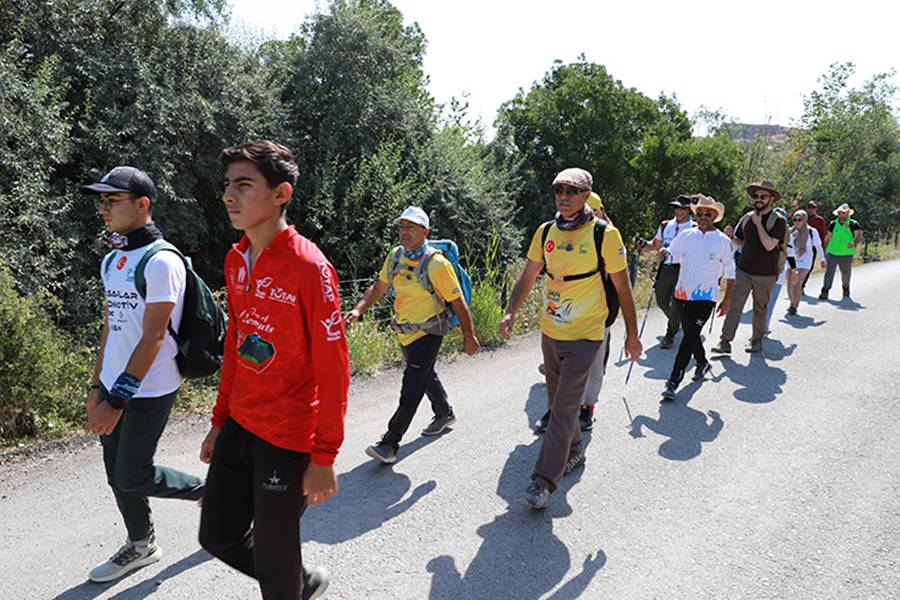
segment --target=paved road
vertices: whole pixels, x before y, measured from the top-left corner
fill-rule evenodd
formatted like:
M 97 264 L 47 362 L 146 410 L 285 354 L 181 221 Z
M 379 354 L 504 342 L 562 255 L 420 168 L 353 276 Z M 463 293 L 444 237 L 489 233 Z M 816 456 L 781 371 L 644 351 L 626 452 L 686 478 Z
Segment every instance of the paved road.
M 545 389 L 535 367 L 540 362 L 537 336 L 524 336 L 501 350 L 441 365 L 440 370 L 460 419 L 455 430 L 435 440 L 416 437 L 429 418 L 422 409 L 394 467 L 375 466 L 362 449 L 376 440 L 396 402 L 399 382 L 396 370 L 352 385 L 345 446 L 339 460 L 341 495 L 327 505 L 312 508 L 303 519 L 304 552 L 308 563 L 326 565 L 335 576 L 329 599 L 551 599 L 900 598 L 900 325 L 896 303 L 900 293 L 900 261 L 868 265 L 854 270 L 854 303 L 811 301 L 801 307 L 802 317 L 784 321 L 784 297 L 764 356 L 738 353 L 717 363 L 714 380 L 684 387 L 675 403 L 660 406 L 657 399 L 674 354 L 655 345 L 664 326 L 655 308 L 644 336 L 650 347 L 625 390 L 625 369 L 611 367 L 584 471 L 568 477 L 542 513 L 518 504 L 540 442 L 527 425 L 544 411 Z M 191 502 L 153 501 L 164 560 L 109 586 L 84 582 L 89 567 L 118 548 L 125 534 L 104 481 L 98 444 L 87 437 L 0 465 L 0 598 L 258 598 L 256 584 L 206 555 L 195 543 L 199 512 Z M 202 418 L 172 422 L 161 445 L 160 462 L 201 474 L 203 467 L 195 457 L 207 424 Z M 738 331 L 738 344 L 750 333 L 747 323 Z M 623 396 L 635 421 L 632 429 Z

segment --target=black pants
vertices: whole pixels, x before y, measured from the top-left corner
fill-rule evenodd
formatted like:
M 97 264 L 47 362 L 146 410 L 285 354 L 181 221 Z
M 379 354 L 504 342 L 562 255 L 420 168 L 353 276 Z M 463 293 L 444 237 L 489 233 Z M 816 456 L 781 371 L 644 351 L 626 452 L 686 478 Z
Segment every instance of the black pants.
M 817 251 L 815 247 L 813 247 L 812 252 L 812 262 L 810 267 L 807 271 L 802 284 L 802 289 L 804 289 L 810 276 L 816 265 Z
M 178 391 L 160 397 L 150 398 L 135 398 L 126 406 L 118 423 L 110 435 L 100 435 L 107 480 L 111 488 L 131 541 L 141 540 L 153 533 L 153 522 L 148 497 L 169 498 L 196 500 L 202 495 L 203 483 L 199 478 L 170 468 L 159 466 L 154 463 L 154 457 L 160 437 L 167 423 L 171 409 Z M 102 387 L 99 396 L 104 400 L 109 397 L 108 391 Z
M 302 481 L 310 459 L 309 454 L 291 451 L 270 444 L 229 419 L 223 427 L 215 445 L 204 491 L 199 537 L 201 546 L 225 563 L 258 581 L 265 600 L 299 600 L 307 576 L 301 560 L 300 522 L 306 503 L 302 488 Z
M 693 355 L 697 366 L 707 362 L 701 338 L 702 329 L 710 317 L 715 307 L 715 303 L 710 301 L 692 301 L 676 300 L 676 306 L 681 316 L 681 324 L 683 336 L 669 380 L 677 384 L 681 383 L 686 369 Z
M 444 336 L 426 335 L 402 348 L 406 362 L 404 371 L 399 405 L 389 422 L 387 431 L 381 442 L 397 448 L 401 439 L 408 429 L 424 395 L 428 396 L 435 416 L 444 417 L 452 414 L 452 407 L 448 404 L 447 394 L 435 371 L 435 365 L 438 353 Z
M 658 305 L 668 319 L 666 331 L 666 337 L 674 337 L 677 333 L 680 327 L 680 316 L 675 305 L 675 301 L 674 294 L 677 283 L 680 270 L 680 265 L 676 264 L 664 266 L 660 272 L 658 281 L 656 282 L 655 297 Z

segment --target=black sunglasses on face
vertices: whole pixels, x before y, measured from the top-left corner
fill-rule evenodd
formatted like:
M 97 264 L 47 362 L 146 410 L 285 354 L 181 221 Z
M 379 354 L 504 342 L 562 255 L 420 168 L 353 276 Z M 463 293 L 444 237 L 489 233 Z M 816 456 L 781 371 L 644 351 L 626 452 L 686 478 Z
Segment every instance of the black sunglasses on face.
M 565 195 L 570 197 L 575 196 L 585 191 L 577 188 L 565 186 L 553 186 L 553 190 L 555 195 Z
M 698 211 L 694 213 L 696 214 L 695 215 L 700 218 L 713 218 L 718 213 L 712 212 Z
M 768 194 L 760 194 L 758 193 L 751 196 L 755 199 L 761 199 L 766 200 L 772 197 Z

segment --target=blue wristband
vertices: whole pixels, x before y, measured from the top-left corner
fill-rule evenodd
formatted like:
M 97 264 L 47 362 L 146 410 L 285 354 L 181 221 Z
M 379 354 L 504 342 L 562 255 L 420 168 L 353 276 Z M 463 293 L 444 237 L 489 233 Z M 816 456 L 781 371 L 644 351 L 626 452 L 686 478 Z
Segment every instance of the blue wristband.
M 126 403 L 131 401 L 140 388 L 141 380 L 136 377 L 125 372 L 120 374 L 110 390 L 110 396 L 117 398 L 121 398 Z M 110 403 L 111 407 L 114 404 Z

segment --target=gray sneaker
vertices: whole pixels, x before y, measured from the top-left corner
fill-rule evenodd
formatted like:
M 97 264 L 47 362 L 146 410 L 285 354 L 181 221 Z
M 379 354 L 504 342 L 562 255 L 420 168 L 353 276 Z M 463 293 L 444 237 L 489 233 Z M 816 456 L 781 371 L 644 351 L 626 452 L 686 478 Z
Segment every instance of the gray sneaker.
M 96 566 L 90 571 L 88 576 L 90 581 L 100 583 L 113 581 L 138 568 L 158 562 L 162 556 L 162 552 L 155 542 L 155 536 L 151 535 L 147 543 L 135 544 L 129 540 L 111 557 L 106 561 Z
M 533 509 L 542 509 L 546 507 L 549 501 L 550 491 L 546 484 L 541 479 L 534 479 L 520 498 L 525 504 Z
M 330 580 L 328 571 L 322 567 L 317 567 L 306 573 L 303 589 L 301 595 L 302 600 L 313 600 L 322 596 L 329 586 Z
M 456 422 L 456 418 L 452 411 L 450 415 L 443 417 L 435 416 L 430 424 L 422 430 L 422 435 L 427 436 L 435 436 L 441 434 L 450 426 Z
M 746 352 L 751 353 L 756 353 L 762 351 L 762 340 L 751 340 L 749 344 L 745 349 Z
M 717 346 L 711 348 L 711 353 L 724 354 L 731 354 L 731 345 L 729 341 L 721 340 Z
M 394 463 L 396 460 L 396 451 L 392 446 L 379 442 L 378 444 L 372 445 L 366 448 L 365 453 L 369 456 L 383 463 L 388 464 Z
M 578 468 L 584 465 L 586 461 L 586 455 L 582 452 L 576 455 L 570 456 L 565 465 L 564 476 L 569 474 Z

